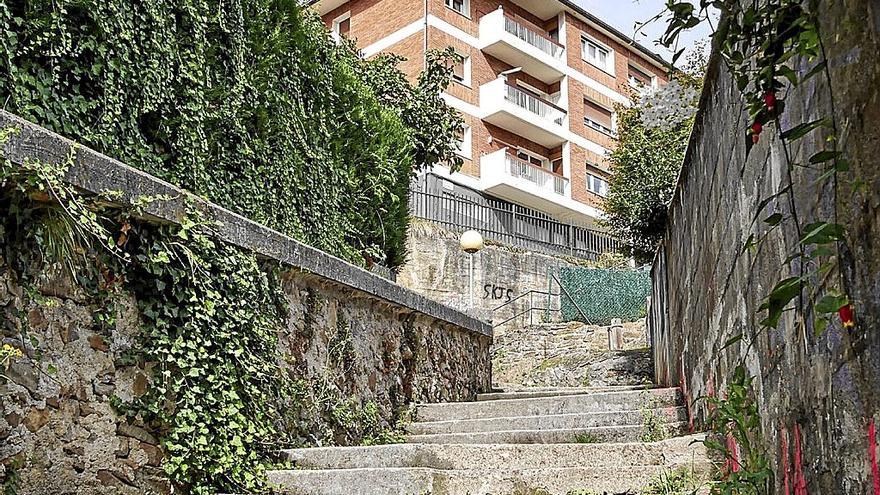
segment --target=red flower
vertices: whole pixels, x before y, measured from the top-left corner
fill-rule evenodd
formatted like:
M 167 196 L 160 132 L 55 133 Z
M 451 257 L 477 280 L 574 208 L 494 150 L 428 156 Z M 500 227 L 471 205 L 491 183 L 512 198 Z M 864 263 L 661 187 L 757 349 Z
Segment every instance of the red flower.
M 761 123 L 757 121 L 755 121 L 751 127 L 751 130 L 753 134 L 758 135 L 761 133 L 763 128 Z
M 838 309 L 838 313 L 844 328 L 851 328 L 855 326 L 853 311 L 853 307 L 850 303 Z
M 766 105 L 768 111 L 773 111 L 775 107 L 776 103 L 776 96 L 774 92 L 770 91 L 764 95 L 764 101 Z
M 755 121 L 750 128 L 752 135 L 753 144 L 757 144 L 759 140 L 759 136 L 763 128 L 761 122 Z

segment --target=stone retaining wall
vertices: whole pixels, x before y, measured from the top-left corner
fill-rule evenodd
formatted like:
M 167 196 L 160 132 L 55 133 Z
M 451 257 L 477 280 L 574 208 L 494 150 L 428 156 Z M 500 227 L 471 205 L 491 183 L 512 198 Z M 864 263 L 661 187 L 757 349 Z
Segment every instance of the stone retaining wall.
M 139 333 L 138 313 L 133 298 L 121 298 L 115 325 L 104 331 L 94 320 L 95 309 L 66 279 L 39 272 L 37 287 L 23 287 L 5 261 L 0 259 L 0 311 L 3 341 L 23 351 L 27 356 L 15 360 L 6 374 L 11 379 L 0 386 L 0 482 L 17 483 L 19 494 L 114 494 L 168 493 L 170 489 L 161 469 L 163 454 L 155 435 L 141 424 L 128 422 L 115 413 L 111 403 L 119 398 L 127 402 L 149 388 L 151 369 L 126 364 L 125 356 Z M 328 404 L 357 408 L 373 402 L 378 410 L 378 420 L 387 426 L 408 403 L 473 400 L 476 394 L 490 390 L 492 329 L 481 322 L 213 205 L 201 202 L 203 213 L 223 224 L 217 229 L 222 240 L 282 262 L 287 268 L 283 281 L 289 312 L 286 328 L 279 337 L 279 361 L 288 364 L 307 385 L 305 393 Z M 68 180 L 86 191 L 122 190 L 127 200 L 144 195 L 166 194 L 180 199 L 150 204 L 150 214 L 173 222 L 179 215 L 187 193 L 88 149 L 79 149 Z M 48 162 L 66 157 L 69 141 L 0 111 L 0 129 L 13 125 L 23 131 L 6 145 L 6 156 L 14 161 L 33 156 Z M 303 443 L 358 443 L 358 434 L 338 430 L 323 416 L 303 417 Z M 331 359 L 331 348 L 345 345 L 344 359 Z
M 829 218 L 835 208 L 838 222 L 847 226 L 849 238 L 844 250 L 842 279 L 854 302 L 857 326 L 847 330 L 837 321 L 822 332 L 816 330 L 812 321 L 796 321 L 792 311 L 784 314 L 779 328 L 759 333 L 762 299 L 779 280 L 796 274 L 797 264 L 786 264 L 785 258 L 796 249 L 799 237 L 787 221 L 754 250 L 742 250 L 750 235 L 761 237 L 769 228 L 762 220 L 775 212 L 790 214 L 787 195 L 758 213 L 759 202 L 784 188 L 787 169 L 782 148 L 771 129 L 766 129 L 759 144 L 747 152 L 745 130 L 749 124 L 739 92 L 715 55 L 677 190 L 672 201 L 667 233 L 653 265 L 653 300 L 648 319 L 654 347 L 657 380 L 665 385 L 682 385 L 689 400 L 708 395 L 723 395 L 734 368 L 742 362 L 754 378 L 766 448 L 775 476 L 776 493 L 787 493 L 802 475 L 807 487 L 792 488 L 797 493 L 877 493 L 878 475 L 874 427 L 880 420 L 880 179 L 880 58 L 880 7 L 876 1 L 859 0 L 843 2 L 822 2 L 821 26 L 828 54 L 840 140 L 851 163 L 851 171 L 841 175 L 836 205 L 830 188 L 818 195 L 813 183 L 821 172 L 795 166 L 793 195 L 803 225 L 819 218 Z M 788 92 L 781 122 L 784 129 L 831 114 L 830 91 L 821 75 Z M 793 162 L 803 164 L 824 146 L 821 132 L 813 132 L 793 146 Z M 693 412 L 698 421 L 706 415 L 706 403 L 699 400 Z M 725 349 L 725 342 L 742 333 L 746 339 Z M 802 75 L 816 63 L 801 64 Z
M 560 267 L 567 266 L 578 266 L 565 259 L 501 245 L 487 244 L 484 249 L 474 255 L 474 308 L 469 309 L 469 271 L 468 256 L 459 247 L 459 235 L 426 220 L 414 220 L 407 241 L 408 259 L 396 278 L 398 282 L 414 291 L 447 305 L 474 313 L 497 323 L 533 307 L 551 307 L 559 310 L 560 302 L 558 295 L 549 298 L 535 293 L 531 304 L 528 296 L 518 298 L 531 290 L 535 290 L 559 294 L 559 286 L 550 275 L 558 276 Z M 531 317 L 527 314 L 508 323 L 507 328 L 540 322 L 542 316 L 536 311 Z M 548 315 L 551 321 L 559 319 L 560 313 L 554 312 Z M 510 301 L 513 303 L 497 311 L 492 311 Z

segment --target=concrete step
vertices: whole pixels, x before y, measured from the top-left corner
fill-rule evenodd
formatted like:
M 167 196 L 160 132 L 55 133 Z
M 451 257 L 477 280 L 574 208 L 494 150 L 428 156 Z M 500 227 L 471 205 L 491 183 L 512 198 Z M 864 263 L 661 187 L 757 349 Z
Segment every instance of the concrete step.
M 421 405 L 417 407 L 416 417 L 419 422 L 500 417 L 510 417 L 617 411 L 622 410 L 635 410 L 648 407 L 655 408 L 678 406 L 681 401 L 680 391 L 676 388 L 658 388 L 660 389 L 619 391 L 572 395 L 559 395 L 535 398 L 503 399 L 487 401 L 429 404 Z
M 531 388 L 519 387 L 498 387 L 498 389 L 490 393 L 477 394 L 477 401 L 530 398 L 550 397 L 568 395 L 581 395 L 594 393 L 611 392 L 645 390 L 655 388 L 653 385 L 633 385 L 631 386 L 584 387 L 535 387 Z
M 578 414 L 580 413 L 555 415 L 535 416 L 506 417 L 426 422 L 416 422 L 407 426 L 407 432 L 412 435 L 455 433 L 484 432 L 511 430 L 542 430 L 641 425 L 645 420 L 643 410 L 629 410 Z M 687 410 L 683 407 L 669 407 L 650 410 L 653 415 L 669 423 L 687 421 Z
M 708 467 L 705 447 L 701 443 L 705 436 L 694 435 L 647 443 L 539 444 L 493 444 L 485 445 L 463 444 L 399 444 L 365 447 L 330 447 L 283 450 L 284 459 L 294 463 L 298 469 L 414 468 L 418 467 L 447 470 L 461 470 L 472 469 L 495 470 L 589 467 L 594 468 L 628 468 L 634 466 L 681 466 L 694 464 L 700 468 Z
M 573 492 L 602 493 L 637 493 L 661 473 L 667 472 L 666 468 L 659 466 L 632 466 L 624 469 L 579 467 L 508 470 L 439 470 L 427 468 L 368 468 L 329 470 L 301 470 L 269 471 L 269 481 L 277 486 L 278 493 L 304 495 L 469 495 L 534 494 L 566 495 Z
M 406 440 L 411 443 L 468 444 L 536 444 L 577 443 L 578 436 L 590 435 L 592 443 L 603 442 L 640 442 L 645 432 L 643 425 L 623 425 L 625 426 L 526 430 L 511 430 L 476 432 L 414 435 L 407 435 Z M 666 424 L 668 435 L 678 435 L 686 432 L 688 425 L 685 421 Z

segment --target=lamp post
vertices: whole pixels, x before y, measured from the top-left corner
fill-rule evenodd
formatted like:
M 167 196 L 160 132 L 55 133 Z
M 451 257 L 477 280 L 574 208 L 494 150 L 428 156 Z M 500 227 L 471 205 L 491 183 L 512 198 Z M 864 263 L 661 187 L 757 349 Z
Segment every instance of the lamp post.
M 469 309 L 474 308 L 474 285 L 473 260 L 474 254 L 481 250 L 484 246 L 484 242 L 480 233 L 474 230 L 468 230 L 463 233 L 460 238 L 460 248 L 469 255 Z

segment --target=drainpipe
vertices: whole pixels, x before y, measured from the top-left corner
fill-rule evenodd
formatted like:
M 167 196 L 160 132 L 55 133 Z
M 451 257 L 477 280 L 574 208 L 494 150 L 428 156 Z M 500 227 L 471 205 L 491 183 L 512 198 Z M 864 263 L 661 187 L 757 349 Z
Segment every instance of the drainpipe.
M 427 61 L 428 39 L 428 22 L 429 4 L 429 0 L 424 0 L 424 25 L 423 48 L 423 70 L 427 70 Z

